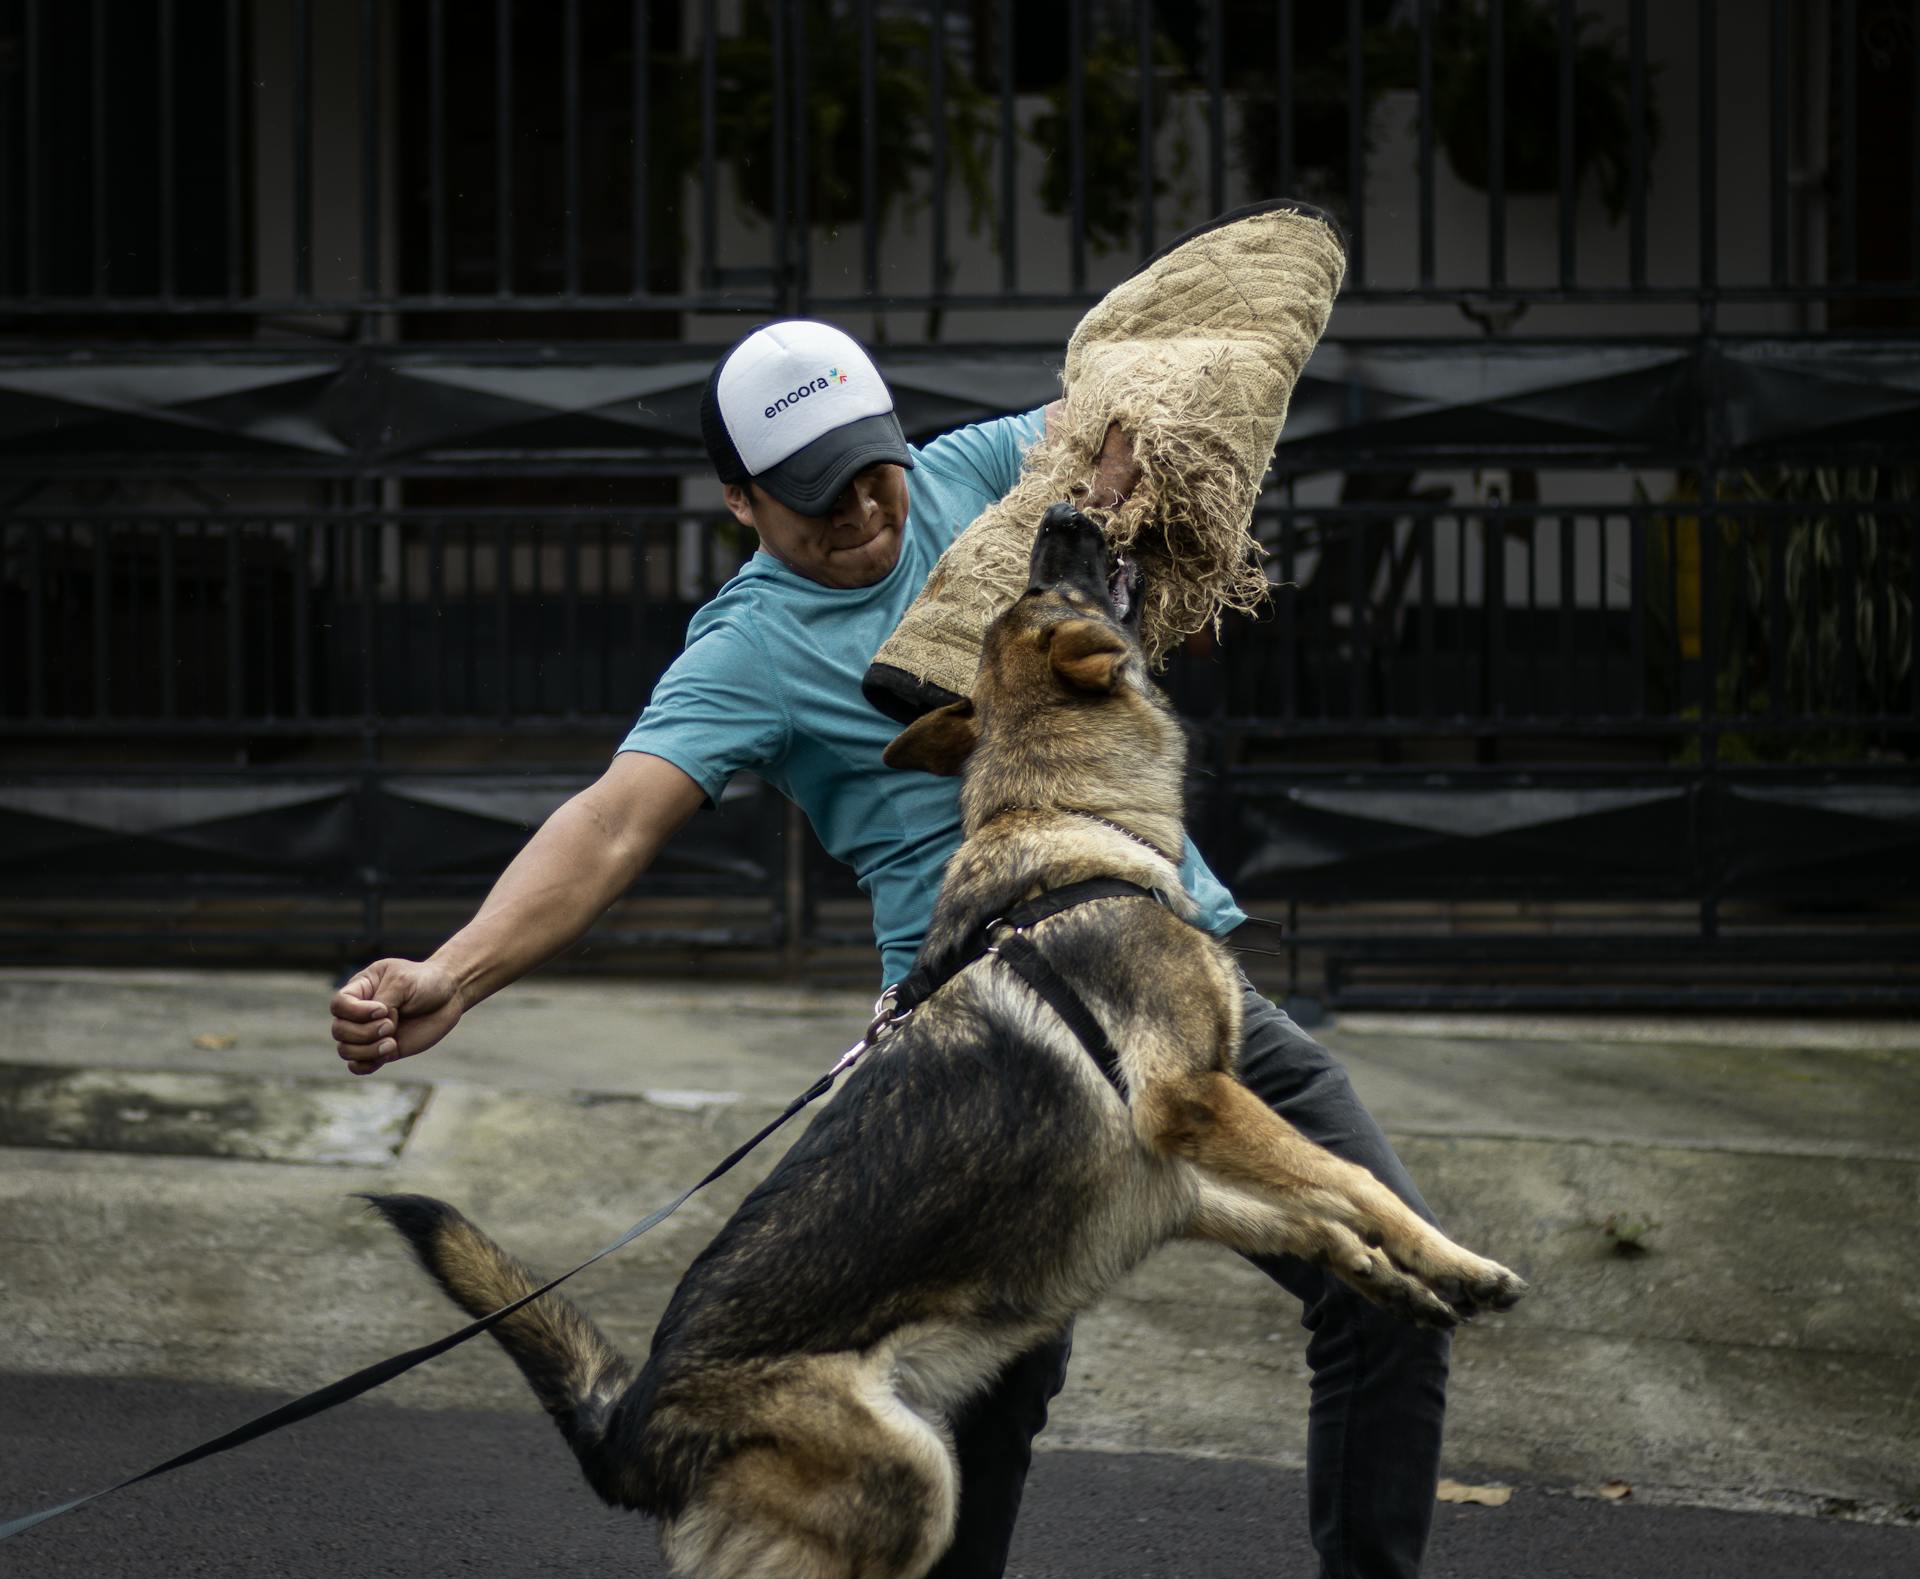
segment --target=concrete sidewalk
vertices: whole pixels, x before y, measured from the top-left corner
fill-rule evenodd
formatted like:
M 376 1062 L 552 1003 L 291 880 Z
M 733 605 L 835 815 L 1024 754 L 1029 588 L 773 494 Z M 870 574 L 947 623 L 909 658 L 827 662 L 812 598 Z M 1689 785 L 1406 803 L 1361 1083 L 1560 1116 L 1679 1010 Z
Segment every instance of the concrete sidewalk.
M 0 1370 L 301 1391 L 450 1328 L 448 1308 L 348 1192 L 415 1188 L 450 1197 L 539 1267 L 571 1265 L 676 1193 L 783 1104 L 857 1037 L 870 1007 L 857 993 L 534 979 L 476 1012 L 445 1048 L 368 1081 L 345 1076 L 327 1039 L 321 976 L 13 970 L 0 978 Z M 1511 1317 L 1480 1322 L 1458 1337 L 1448 1457 L 1455 1476 L 1584 1489 L 1624 1479 L 1641 1499 L 1920 1520 L 1920 1027 L 1880 1023 L 1455 1019 L 1365 1015 L 1325 1032 L 1452 1234 L 1526 1273 L 1535 1292 Z M 1045 1438 L 1050 1446 L 1301 1462 L 1307 1389 L 1296 1309 L 1261 1276 L 1218 1250 L 1181 1245 L 1156 1256 L 1079 1326 L 1073 1377 Z M 622 1347 L 641 1351 L 678 1273 L 768 1162 L 772 1148 L 655 1232 L 580 1278 L 576 1294 Z M 387 1402 L 420 1407 L 522 1407 L 524 1384 L 490 1345 L 472 1344 L 385 1389 Z

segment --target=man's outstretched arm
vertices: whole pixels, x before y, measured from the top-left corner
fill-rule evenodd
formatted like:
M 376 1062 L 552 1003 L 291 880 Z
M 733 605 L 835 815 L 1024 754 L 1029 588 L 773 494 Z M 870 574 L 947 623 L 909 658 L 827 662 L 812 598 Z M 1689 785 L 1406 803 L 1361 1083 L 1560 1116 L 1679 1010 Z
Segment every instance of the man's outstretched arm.
M 434 1046 L 450 1032 L 466 1010 L 528 972 L 579 938 L 654 860 L 661 848 L 705 800 L 704 792 L 684 771 L 662 758 L 639 752 L 621 752 L 600 779 L 557 808 L 510 864 L 471 921 L 424 961 L 385 958 L 356 973 L 331 999 L 332 1035 L 351 1073 L 363 1075 Z

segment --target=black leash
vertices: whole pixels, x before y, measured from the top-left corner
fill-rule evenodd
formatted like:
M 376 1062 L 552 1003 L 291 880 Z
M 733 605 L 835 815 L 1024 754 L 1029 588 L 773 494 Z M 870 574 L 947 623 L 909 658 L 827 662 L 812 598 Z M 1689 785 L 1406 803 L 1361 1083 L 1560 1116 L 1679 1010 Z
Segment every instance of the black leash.
M 0 1542 L 108 1495 L 238 1447 L 352 1400 L 491 1329 L 509 1316 L 657 1226 L 701 1190 L 725 1174 L 801 1110 L 827 1092 L 842 1073 L 907 1020 L 940 986 L 983 957 L 996 956 L 1019 974 L 1074 1032 L 1098 1067 L 1124 1099 L 1126 1092 L 1115 1047 L 1081 998 L 1024 934 L 1030 926 L 1076 905 L 1107 897 L 1150 898 L 1167 905 L 1162 892 L 1120 879 L 1093 879 L 1041 894 L 980 925 L 938 969 L 916 969 L 882 996 L 864 1037 L 788 1107 L 677 1198 L 639 1221 L 613 1242 L 539 1288 L 429 1344 L 390 1357 L 292 1401 L 148 1469 L 95 1492 L 0 1524 Z
M 604 1248 L 546 1284 L 437 1341 L 388 1358 L 290 1402 L 133 1476 L 84 1496 L 0 1524 L 0 1542 L 123 1489 L 230 1450 L 349 1401 L 470 1340 L 658 1225 L 698 1192 L 725 1174 L 806 1106 L 824 1094 L 861 1055 L 889 1035 L 902 1018 L 889 1011 L 877 1012 L 864 1038 L 775 1118 L 671 1203 L 649 1214 Z

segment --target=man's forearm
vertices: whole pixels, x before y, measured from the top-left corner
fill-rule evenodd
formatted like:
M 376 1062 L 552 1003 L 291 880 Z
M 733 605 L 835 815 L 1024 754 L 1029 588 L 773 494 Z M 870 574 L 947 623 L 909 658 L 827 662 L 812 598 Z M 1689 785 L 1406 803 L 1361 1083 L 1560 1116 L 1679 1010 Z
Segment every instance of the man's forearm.
M 469 1007 L 532 970 L 579 938 L 650 863 L 653 850 L 630 853 L 609 842 L 615 836 L 584 795 L 566 802 L 551 815 L 503 873 L 471 921 L 438 949 L 431 960 L 451 973 L 463 1003 Z

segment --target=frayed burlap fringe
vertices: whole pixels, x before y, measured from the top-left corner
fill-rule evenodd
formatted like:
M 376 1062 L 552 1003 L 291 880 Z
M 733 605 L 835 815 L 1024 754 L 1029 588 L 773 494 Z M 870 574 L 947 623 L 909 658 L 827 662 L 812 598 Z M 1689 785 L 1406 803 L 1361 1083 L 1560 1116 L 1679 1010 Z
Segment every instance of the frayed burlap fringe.
M 1344 271 L 1344 253 L 1336 234 L 1318 217 L 1278 209 L 1242 219 L 1196 236 L 1117 288 L 1086 316 L 1069 345 L 1063 376 L 1065 403 L 1029 454 L 1012 491 L 978 518 L 951 546 L 876 662 L 961 695 L 971 690 L 984 627 L 1024 589 L 1033 534 L 1046 507 L 1060 500 L 1093 498 L 1095 461 L 1111 422 L 1130 435 L 1140 478 L 1127 501 L 1112 511 L 1088 510 L 1145 572 L 1142 644 L 1156 666 L 1187 636 L 1218 621 L 1224 612 L 1255 610 L 1269 591 L 1249 523 L 1295 380 L 1323 330 Z

